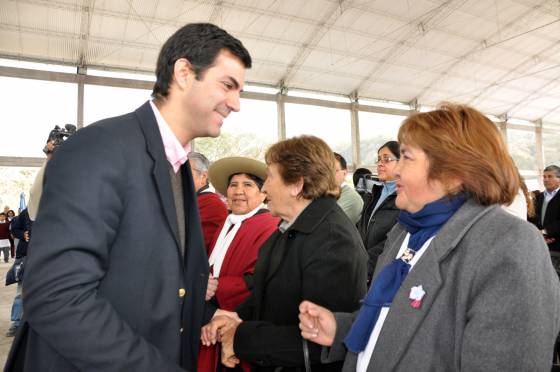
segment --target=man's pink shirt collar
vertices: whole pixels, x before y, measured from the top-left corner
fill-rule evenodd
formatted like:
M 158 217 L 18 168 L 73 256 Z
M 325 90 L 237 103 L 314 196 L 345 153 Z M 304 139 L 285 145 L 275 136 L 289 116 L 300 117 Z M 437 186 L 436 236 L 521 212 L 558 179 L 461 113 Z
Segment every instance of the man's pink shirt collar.
M 188 159 L 188 154 L 191 150 L 191 146 L 190 143 L 183 147 L 177 138 L 174 134 L 154 103 L 150 100 L 150 104 L 154 112 L 160 133 L 162 138 L 166 156 L 167 159 L 173 168 L 174 172 L 177 173 L 179 169 Z

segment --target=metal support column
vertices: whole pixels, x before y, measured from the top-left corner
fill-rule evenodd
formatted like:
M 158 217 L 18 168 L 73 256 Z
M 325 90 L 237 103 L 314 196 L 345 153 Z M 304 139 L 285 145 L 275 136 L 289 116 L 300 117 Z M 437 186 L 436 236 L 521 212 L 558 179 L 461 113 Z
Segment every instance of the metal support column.
M 277 112 L 278 121 L 277 125 L 278 131 L 278 141 L 282 141 L 282 140 L 286 139 L 286 134 L 285 111 L 285 97 L 288 90 L 282 85 L 279 90 L 279 93 L 276 94 Z
M 537 178 L 540 189 L 544 188 L 542 177 L 543 171 L 545 166 L 544 161 L 544 150 L 542 140 L 542 120 L 538 120 L 535 122 L 536 126 L 535 132 L 536 144 L 536 156 L 538 176 Z
M 507 137 L 507 116 L 504 115 L 504 116 L 499 117 L 500 121 L 498 124 L 498 126 L 505 142 L 508 144 L 508 149 L 509 147 L 509 145 Z
M 351 103 L 351 107 L 350 111 L 351 117 L 351 132 L 352 154 L 352 161 L 351 172 L 358 168 L 361 163 L 360 152 L 360 144 L 359 121 L 358 99 L 356 91 L 350 97 Z
M 76 119 L 77 128 L 79 129 L 83 128 L 84 122 L 84 94 L 85 78 L 87 74 L 87 69 L 84 67 L 78 67 L 77 72 L 78 95 L 77 96 L 77 121 Z

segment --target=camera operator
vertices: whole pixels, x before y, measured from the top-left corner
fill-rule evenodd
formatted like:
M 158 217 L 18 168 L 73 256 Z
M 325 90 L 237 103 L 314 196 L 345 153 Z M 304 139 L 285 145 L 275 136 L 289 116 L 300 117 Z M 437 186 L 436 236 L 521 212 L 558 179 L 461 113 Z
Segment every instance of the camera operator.
M 30 196 L 28 206 L 28 211 L 30 219 L 34 221 L 36 217 L 40 200 L 42 193 L 43 180 L 46 164 L 50 159 L 55 150 L 71 135 L 76 132 L 76 126 L 67 123 L 64 128 L 60 128 L 57 124 L 55 127 L 49 134 L 46 144 L 43 150 L 47 157 L 45 162 L 39 171 L 33 184 L 30 190 Z
M 36 217 L 42 192 L 44 172 L 47 163 L 56 149 L 71 135 L 76 132 L 76 127 L 71 124 L 66 124 L 65 128 L 61 128 L 57 125 L 49 134 L 48 138 L 43 151 L 46 155 L 46 160 L 39 171 L 33 184 L 30 190 L 30 195 L 28 207 L 21 212 L 13 221 L 11 227 L 11 232 L 19 241 L 16 251 L 16 261 L 13 266 L 21 264 L 20 270 L 24 267 L 25 259 L 27 255 L 27 248 L 31 235 L 31 226 Z M 23 314 L 22 289 L 22 279 L 23 273 L 16 274 L 17 285 L 16 295 L 14 298 L 11 313 L 11 319 L 12 323 L 6 334 L 7 337 L 13 337 L 18 329 Z

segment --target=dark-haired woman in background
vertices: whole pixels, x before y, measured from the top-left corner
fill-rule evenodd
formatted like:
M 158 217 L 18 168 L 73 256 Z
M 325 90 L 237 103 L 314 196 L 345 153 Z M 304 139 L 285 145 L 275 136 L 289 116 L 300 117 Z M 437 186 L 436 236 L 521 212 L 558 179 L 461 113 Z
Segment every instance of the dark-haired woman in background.
M 377 163 L 378 176 L 383 185 L 373 185 L 371 198 L 368 204 L 364 206 L 361 219 L 358 224 L 358 228 L 369 256 L 368 263 L 368 281 L 370 280 L 375 268 L 378 258 L 381 254 L 387 237 L 387 234 L 396 223 L 399 211 L 395 205 L 396 193 L 395 168 L 400 156 L 400 151 L 398 142 L 394 141 L 389 141 L 381 146 L 378 151 Z

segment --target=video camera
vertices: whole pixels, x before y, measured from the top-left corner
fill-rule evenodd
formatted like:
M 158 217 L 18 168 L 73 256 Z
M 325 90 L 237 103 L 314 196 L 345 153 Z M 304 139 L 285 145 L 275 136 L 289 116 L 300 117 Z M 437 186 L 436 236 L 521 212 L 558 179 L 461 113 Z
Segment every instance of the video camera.
M 55 125 L 54 129 L 50 131 L 48 138 L 47 143 L 42 151 L 46 154 L 52 153 L 61 143 L 65 141 L 68 137 L 76 132 L 76 126 L 72 124 L 66 124 L 63 129 L 57 125 Z M 52 145 L 50 147 L 49 145 L 52 141 Z
M 382 184 L 376 176 L 369 174 L 365 174 L 360 176 L 357 180 L 357 183 L 355 187 L 355 190 L 361 195 L 367 194 L 371 194 L 373 186 L 376 185 L 382 185 Z

